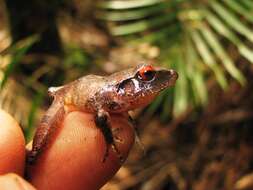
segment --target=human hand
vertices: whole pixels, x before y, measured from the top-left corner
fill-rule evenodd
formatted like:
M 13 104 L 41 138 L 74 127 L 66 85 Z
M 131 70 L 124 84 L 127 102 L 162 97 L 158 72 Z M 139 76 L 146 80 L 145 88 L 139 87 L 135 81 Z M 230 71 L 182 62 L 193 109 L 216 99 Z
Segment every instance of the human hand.
M 47 148 L 42 153 L 34 165 L 30 166 L 25 166 L 25 149 L 24 137 L 20 128 L 13 118 L 4 112 L 0 110 L 0 119 L 1 123 L 0 128 L 0 174 L 4 174 L 12 172 L 23 176 L 24 168 L 26 167 L 27 179 L 32 185 L 38 189 L 46 190 L 55 189 L 85 189 L 92 190 L 98 189 L 104 185 L 116 172 L 120 168 L 121 164 L 116 154 L 110 149 L 109 155 L 104 164 L 102 161 L 105 150 L 105 143 L 102 134 L 94 124 L 93 115 L 80 112 L 72 112 L 67 115 L 55 135 L 52 136 Z M 134 132 L 132 128 L 128 123 L 127 118 L 118 115 L 111 116 L 112 128 L 120 128 L 118 135 L 124 142 L 116 144 L 124 157 L 126 158 L 134 141 Z M 6 184 L 15 185 L 16 189 L 23 189 L 16 185 L 23 184 L 24 189 L 34 189 L 31 185 L 21 178 L 14 175 L 5 175 L 0 178 L 0 189 L 4 190 Z

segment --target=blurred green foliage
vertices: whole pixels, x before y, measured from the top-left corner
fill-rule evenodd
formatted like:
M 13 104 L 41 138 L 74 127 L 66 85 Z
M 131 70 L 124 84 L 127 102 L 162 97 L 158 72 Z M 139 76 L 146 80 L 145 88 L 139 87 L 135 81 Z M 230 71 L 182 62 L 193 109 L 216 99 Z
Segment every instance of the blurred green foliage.
M 39 38 L 38 35 L 34 35 L 34 36 L 29 37 L 12 45 L 7 49 L 3 52 L 2 52 L 0 56 L 3 57 L 7 55 L 5 54 L 11 54 L 11 60 L 10 62 L 5 69 L 4 74 L 3 72 L 3 77 L 1 81 L 0 88 L 1 89 L 3 88 L 8 78 L 13 71 L 17 65 L 22 59 L 23 57 L 36 41 L 38 41 Z
M 167 107 L 173 102 L 173 107 L 172 112 L 174 116 L 178 116 L 183 113 L 190 107 L 202 106 L 206 104 L 208 100 L 208 88 L 207 81 L 213 78 L 224 91 L 227 88 L 231 77 L 238 81 L 242 85 L 246 84 L 246 79 L 242 72 L 237 65 L 232 51 L 227 51 L 229 47 L 234 47 L 239 55 L 248 61 L 248 63 L 253 63 L 253 39 L 252 21 L 253 15 L 253 2 L 249 0 L 227 0 L 221 1 L 213 0 L 209 1 L 181 0 L 144 0 L 120 1 L 111 0 L 99 2 L 98 6 L 97 17 L 105 21 L 108 25 L 111 34 L 118 38 L 123 38 L 129 43 L 134 43 L 147 42 L 158 46 L 161 52 L 160 61 L 165 66 L 175 68 L 179 73 L 179 79 L 174 89 L 170 93 L 165 93 L 157 99 L 148 111 L 152 113 L 160 106 L 164 106 L 162 114 L 168 117 L 171 112 Z
M 66 53 L 65 57 L 63 61 L 64 61 L 64 66 L 67 70 L 67 68 L 76 67 L 83 70 L 87 69 L 88 66 L 89 68 L 89 63 L 91 60 L 91 58 L 89 56 L 84 50 L 79 47 L 67 47 L 65 51 Z

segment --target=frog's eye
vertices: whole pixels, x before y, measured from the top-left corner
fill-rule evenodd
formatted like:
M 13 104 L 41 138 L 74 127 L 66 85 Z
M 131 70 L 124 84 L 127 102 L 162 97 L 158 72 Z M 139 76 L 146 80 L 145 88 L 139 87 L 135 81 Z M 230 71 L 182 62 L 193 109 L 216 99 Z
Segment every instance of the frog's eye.
M 155 76 L 156 72 L 154 68 L 150 65 L 146 66 L 144 66 L 141 68 L 140 69 L 138 72 L 138 74 L 137 74 L 139 79 L 146 81 L 148 81 L 152 80 Z

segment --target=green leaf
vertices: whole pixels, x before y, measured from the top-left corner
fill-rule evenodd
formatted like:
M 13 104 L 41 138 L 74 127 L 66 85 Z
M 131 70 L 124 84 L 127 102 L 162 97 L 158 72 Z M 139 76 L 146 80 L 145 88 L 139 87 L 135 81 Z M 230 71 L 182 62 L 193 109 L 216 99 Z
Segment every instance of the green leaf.
M 188 90 L 187 73 L 185 65 L 182 59 L 181 60 L 181 56 L 177 56 L 175 60 L 175 67 L 179 75 L 179 77 L 174 88 L 174 95 L 173 110 L 173 114 L 174 116 L 178 116 L 183 113 L 187 109 L 189 104 L 188 97 Z
M 167 27 L 161 28 L 158 33 L 153 32 L 144 36 L 143 37 L 136 40 L 135 41 L 139 43 L 142 42 L 157 43 L 162 42 L 160 41 L 165 42 L 165 40 L 167 44 L 171 44 L 173 43 L 169 43 L 173 40 L 176 39 L 178 34 L 179 34 L 181 29 L 180 25 L 175 24 Z M 170 45 L 168 45 L 169 48 Z
M 243 75 L 240 71 L 240 70 L 236 68 L 233 62 L 230 57 L 229 57 L 225 51 L 214 33 L 207 27 L 203 27 L 205 26 L 201 27 L 200 26 L 200 30 L 205 39 L 210 46 L 218 57 L 219 57 L 224 66 L 230 75 L 240 82 L 241 85 L 244 85 L 246 81 L 245 77 Z
M 214 57 L 213 56 L 204 40 L 203 40 L 198 32 L 193 30 L 192 32 L 191 30 L 191 35 L 193 40 L 200 55 L 204 62 L 214 73 L 218 82 L 223 89 L 224 89 L 228 86 L 227 81 L 224 74 L 222 69 L 216 62 Z
M 163 0 L 133 0 L 129 1 L 119 0 L 113 0 L 109 1 L 103 1 L 99 3 L 98 2 L 98 7 L 108 9 L 126 9 L 137 8 L 149 6 L 154 5 L 165 1 Z
M 228 29 L 226 25 L 220 21 L 220 19 L 214 15 L 214 14 L 207 10 L 206 12 L 205 10 L 206 18 L 207 20 L 210 25 L 221 35 L 222 35 L 232 42 L 234 43 L 234 44 L 238 49 L 238 50 L 241 54 L 243 56 L 247 59 L 252 63 L 253 63 L 253 51 L 246 46 L 233 32 L 232 30 Z
M 253 4 L 252 0 L 241 0 L 240 2 L 246 6 L 250 9 L 253 9 Z
M 228 25 L 232 27 L 233 29 L 247 38 L 252 42 L 253 42 L 253 34 L 252 30 L 245 25 L 240 19 L 241 18 L 236 17 L 234 14 L 229 11 L 219 3 L 215 1 L 210 1 L 210 4 L 216 13 L 218 13 Z
M 147 20 L 143 20 L 128 24 L 125 24 L 117 26 L 111 28 L 111 33 L 116 36 L 123 35 L 127 35 L 145 31 L 145 30 L 160 26 L 169 22 L 176 18 L 176 14 L 172 13 L 171 14 L 167 14 Z
M 171 3 L 165 2 L 167 3 L 161 3 L 154 6 L 138 9 L 123 11 L 115 11 L 103 12 L 99 12 L 95 15 L 100 19 L 111 21 L 125 21 L 132 20 L 141 19 L 154 14 L 163 12 L 164 10 L 168 8 Z
M 225 3 L 232 9 L 238 13 L 242 15 L 249 21 L 252 23 L 253 23 L 253 12 L 248 10 L 242 6 L 241 5 L 238 0 L 224 0 Z
M 33 44 L 39 40 L 39 36 L 37 35 L 33 35 L 17 43 L 16 46 L 13 47 L 9 50 L 13 53 L 12 56 L 11 62 L 7 65 L 5 72 L 4 70 L 4 75 L 0 85 L 1 90 L 3 88 L 7 80 L 11 73 L 19 62 L 20 62 L 23 57 L 26 53 L 32 46 Z
M 186 41 L 186 56 L 185 54 L 186 61 L 187 75 L 191 82 L 192 89 L 193 95 L 197 104 L 201 104 L 204 105 L 207 103 L 208 99 L 208 94 L 206 85 L 204 77 L 204 73 L 206 73 L 202 71 L 200 67 L 201 66 L 197 54 L 196 50 L 190 40 L 188 36 L 185 41 Z

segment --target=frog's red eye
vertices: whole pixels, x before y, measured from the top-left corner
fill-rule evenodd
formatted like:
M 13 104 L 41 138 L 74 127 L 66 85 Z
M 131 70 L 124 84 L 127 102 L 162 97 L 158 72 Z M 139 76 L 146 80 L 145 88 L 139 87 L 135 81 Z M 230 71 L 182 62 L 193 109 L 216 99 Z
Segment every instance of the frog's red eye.
M 138 72 L 138 78 L 145 81 L 149 81 L 153 79 L 155 75 L 155 73 L 156 73 L 154 68 L 150 65 L 146 66 L 145 66 L 141 68 Z

